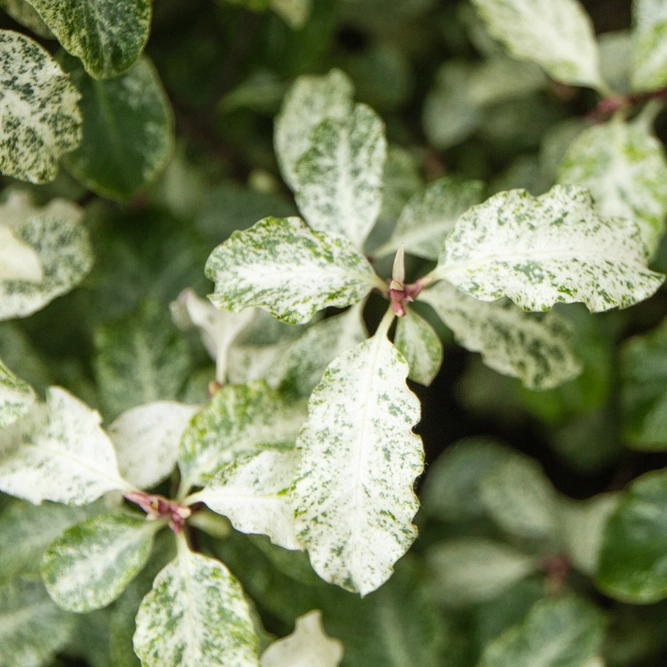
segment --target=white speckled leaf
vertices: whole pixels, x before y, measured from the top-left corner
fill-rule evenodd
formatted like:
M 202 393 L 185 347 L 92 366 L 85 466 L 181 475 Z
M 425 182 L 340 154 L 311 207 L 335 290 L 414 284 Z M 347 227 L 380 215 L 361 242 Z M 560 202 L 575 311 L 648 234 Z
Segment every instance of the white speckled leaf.
M 418 533 L 411 521 L 419 506 L 413 490 L 414 480 L 423 470 L 423 452 L 420 438 L 411 431 L 420 418 L 419 401 L 405 384 L 409 366 L 383 333 L 379 334 L 344 353 L 331 363 L 309 400 L 309 416 L 298 437 L 297 446 L 302 458 L 293 495 L 297 522 L 297 537 L 308 549 L 312 566 L 323 579 L 364 595 L 376 589 L 390 577 L 395 563 L 407 550 Z
M 81 140 L 81 128 L 82 118 L 77 103 L 80 98 L 79 93 L 48 52 L 39 45 L 23 35 L 12 31 L 0 29 L 0 173 L 35 183 L 43 183 L 55 179 L 58 169 L 58 159 L 64 153 L 77 147 Z
M 46 39 L 52 39 L 56 38 L 39 16 L 34 8 L 25 0 L 0 0 L 0 7 L 17 22 L 33 31 L 37 35 Z
M 12 280 L 28 282 L 38 284 L 43 281 L 44 275 L 40 259 L 34 248 L 17 238 L 10 228 L 0 223 L 0 281 L 8 281 Z
M 482 201 L 483 183 L 479 181 L 461 182 L 449 177 L 445 177 L 430 184 L 411 198 L 402 211 L 392 235 L 388 242 L 371 253 L 375 257 L 383 257 L 395 251 L 403 244 L 405 252 L 436 261 L 440 254 L 446 237 L 450 233 L 459 217 L 472 206 Z
M 486 365 L 500 373 L 521 379 L 526 386 L 535 390 L 551 389 L 580 375 L 582 366 L 572 351 L 572 330 L 568 322 L 555 313 L 537 314 L 526 313 L 506 300 L 483 302 L 468 296 L 443 280 L 422 293 L 419 298 L 431 305 L 446 325 L 453 331 L 457 342 L 470 351 L 480 352 Z
M 304 27 L 308 20 L 312 9 L 312 0 L 271 0 L 271 7 L 277 14 L 281 16 L 292 29 L 298 30 Z
M 414 381 L 424 385 L 429 386 L 438 373 L 443 360 L 443 348 L 440 339 L 429 323 L 409 307 L 405 316 L 398 320 L 394 342 L 397 348 L 405 358 L 410 367 L 409 378 Z
M 314 610 L 296 619 L 294 632 L 290 635 L 272 643 L 260 657 L 260 667 L 338 667 L 343 657 L 344 649 L 342 642 L 327 635 L 322 624 L 322 613 L 318 610 Z
M 604 124 L 593 126 L 579 135 L 571 145 L 560 167 L 559 182 L 583 185 L 591 191 L 598 212 L 605 218 L 627 218 L 635 221 L 640 228 L 644 242 L 651 252 L 655 250 L 664 231 L 664 221 L 667 210 L 667 163 L 662 146 L 644 123 L 627 123 L 618 118 Z
M 589 86 L 595 88 L 601 86 L 597 45 L 591 21 L 577 0 L 473 0 L 491 35 L 502 42 L 516 58 L 537 62 L 555 79 L 564 83 Z
M 357 103 L 352 114 L 343 119 L 325 119 L 312 130 L 308 149 L 299 159 L 294 168 L 295 180 L 294 188 L 297 205 L 310 226 L 315 230 L 340 234 L 349 238 L 356 247 L 361 248 L 379 216 L 382 204 L 382 182 L 387 143 L 384 134 L 384 123 L 370 107 Z
M 148 38 L 151 18 L 151 0 L 32 0 L 28 0 L 68 52 L 82 60 L 88 72 L 96 78 L 103 79 L 117 76 L 130 67 L 139 56 Z
M 661 88 L 667 84 L 667 6 L 663 0 L 633 0 L 634 29 L 633 40 L 633 62 L 632 83 L 634 90 L 645 91 L 650 91 Z
M 448 239 L 434 275 L 448 280 L 465 292 L 483 301 L 491 301 L 506 295 L 525 310 L 544 311 L 557 302 L 583 302 L 593 312 L 630 306 L 652 295 L 663 282 L 664 276 L 646 269 L 647 251 L 635 222 L 620 219 L 602 220 L 594 210 L 589 192 L 580 186 L 558 185 L 540 197 L 534 198 L 525 189 L 498 193 L 482 204 L 475 206 L 460 218 Z
M 151 591 L 144 598 L 137 616 L 134 649 L 145 667 L 258 667 L 257 650 L 258 641 L 254 631 L 248 607 L 240 585 L 222 564 L 216 560 L 192 553 L 181 547 L 178 556 L 157 575 Z
M 233 462 L 220 469 L 201 491 L 190 498 L 190 503 L 203 502 L 212 510 L 227 517 L 239 532 L 268 535 L 274 544 L 293 550 L 303 548 L 296 538 L 293 507 L 287 492 L 293 483 L 299 458 L 295 450 L 266 449 L 261 451 L 236 457 Z
M 0 431 L 0 491 L 40 504 L 45 499 L 79 506 L 89 503 L 108 491 L 119 489 L 134 490 L 131 486 L 119 476 L 113 445 L 100 426 L 100 415 L 60 387 L 51 387 L 47 392 L 47 403 L 36 405 L 20 420 Z
M 43 580 L 52 599 L 62 608 L 79 613 L 87 612 L 107 606 L 119 597 L 133 578 L 142 570 L 151 553 L 155 533 L 164 526 L 164 522 L 149 522 L 144 515 L 114 512 L 99 515 L 69 528 L 49 546 L 44 555 L 41 571 Z
M 74 203 L 56 198 L 44 207 L 33 207 L 28 193 L 13 191 L 4 204 L 0 204 L 0 218 L 5 226 L 11 230 L 12 236 L 36 255 L 39 261 L 42 277 L 39 281 L 24 278 L 8 279 L 0 276 L 0 320 L 27 316 L 42 308 L 55 298 L 69 291 L 79 283 L 92 268 L 93 260 L 92 249 L 87 231 L 82 223 L 83 211 Z
M 325 119 L 345 119 L 353 110 L 353 86 L 349 77 L 340 70 L 335 69 L 324 76 L 300 76 L 285 97 L 282 109 L 275 122 L 275 149 L 283 177 L 288 185 L 295 191 L 296 183 L 295 166 L 298 160 L 309 147 L 311 131 Z
M 201 406 L 183 404 L 173 401 L 157 401 L 132 408 L 122 413 L 107 429 L 116 451 L 120 473 L 127 480 L 141 489 L 151 488 L 168 477 L 176 464 L 181 437 L 193 416 L 201 410 Z
M 11 424 L 24 415 L 34 403 L 36 398 L 35 393 L 32 387 L 12 373 L 0 359 L 0 429 Z
M 218 307 L 238 312 L 250 306 L 261 306 L 275 317 L 289 324 L 305 323 L 318 311 L 330 306 L 343 307 L 361 300 L 375 287 L 385 287 L 366 259 L 346 238 L 321 232 L 312 232 L 302 220 L 296 217 L 282 218 L 265 218 L 246 231 L 235 231 L 228 240 L 213 251 L 206 265 L 206 276 L 216 283 L 215 292 L 208 297 Z

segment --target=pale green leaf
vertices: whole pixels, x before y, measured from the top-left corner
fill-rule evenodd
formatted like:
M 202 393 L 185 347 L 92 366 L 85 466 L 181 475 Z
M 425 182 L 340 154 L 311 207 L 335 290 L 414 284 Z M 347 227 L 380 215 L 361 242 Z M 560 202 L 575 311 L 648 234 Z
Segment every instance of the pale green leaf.
M 213 478 L 208 481 L 204 489 L 190 498 L 189 503 L 203 502 L 212 510 L 227 517 L 239 532 L 268 535 L 273 543 L 291 550 L 303 548 L 296 537 L 293 509 L 288 492 L 293 483 L 299 459 L 296 450 L 268 449 L 236 457 L 233 462 L 219 469 Z
M 469 82 L 469 99 L 472 104 L 480 106 L 489 106 L 522 97 L 547 87 L 549 82 L 542 69 L 534 63 L 516 60 L 503 56 L 487 59 L 473 72 Z
M 155 533 L 164 526 L 164 522 L 148 521 L 144 515 L 114 512 L 99 515 L 69 528 L 49 546 L 44 555 L 41 570 L 43 580 L 52 599 L 62 608 L 79 613 L 87 612 L 107 606 L 120 596 L 129 583 L 145 565 L 151 553 Z
M 405 316 L 400 318 L 397 325 L 394 344 L 407 361 L 410 369 L 409 378 L 414 381 L 424 385 L 429 386 L 439 372 L 443 357 L 443 348 L 440 339 L 429 323 L 409 307 Z
M 0 428 L 10 425 L 25 414 L 30 408 L 36 400 L 35 392 L 31 386 L 13 374 L 0 359 Z
M 330 306 L 343 307 L 361 300 L 375 287 L 384 287 L 384 283 L 377 277 L 368 261 L 348 240 L 340 236 L 311 231 L 300 218 L 292 217 L 283 219 L 266 218 L 247 230 L 234 232 L 228 241 L 217 247 L 210 256 L 206 266 L 206 276 L 216 283 L 215 292 L 208 297 L 218 307 L 238 312 L 250 306 L 261 306 L 275 317 L 290 324 L 305 323 L 318 311 Z
M 262 655 L 260 661 L 260 667 L 338 667 L 343 657 L 344 649 L 342 642 L 331 638 L 326 634 L 322 624 L 322 613 L 318 610 L 314 610 L 296 619 L 295 629 L 292 634 L 271 644 Z
M 37 36 L 47 39 L 55 39 L 53 34 L 39 16 L 34 8 L 25 0 L 0 0 L 0 7 L 17 22 L 33 31 Z
M 591 21 L 577 0 L 489 0 L 472 0 L 484 20 L 491 35 L 503 43 L 516 58 L 537 62 L 555 79 L 564 83 L 588 86 L 595 88 L 602 87 L 599 69 L 597 44 Z
M 76 59 L 70 57 L 61 59 L 82 96 L 80 104 L 83 115 L 83 138 L 78 149 L 63 157 L 63 165 L 84 186 L 102 196 L 114 198 L 127 198 L 154 180 L 167 164 L 174 147 L 172 110 L 156 69 L 149 59 L 143 56 L 126 72 L 117 78 L 101 81 L 91 78 Z
M 634 29 L 632 86 L 637 91 L 650 91 L 661 88 L 667 84 L 667 8 L 662 0 L 633 0 Z
M 112 443 L 100 426 L 100 415 L 60 387 L 51 387 L 47 392 L 46 403 L 35 405 L 23 418 L 0 431 L 0 490 L 39 504 L 45 499 L 75 505 L 83 505 L 91 502 L 106 492 L 117 489 L 133 490 L 120 476 Z
M 148 38 L 151 16 L 151 0 L 69 0 L 57 2 L 50 0 L 28 0 L 68 52 L 82 60 L 88 72 L 97 79 L 113 78 L 125 71 L 137 60 Z
M 534 198 L 525 190 L 502 191 L 461 216 L 449 237 L 433 275 L 438 278 L 445 278 L 470 295 L 484 301 L 491 301 L 506 295 L 525 310 L 543 311 L 557 302 L 583 302 L 593 312 L 632 305 L 652 295 L 662 283 L 665 277 L 646 268 L 647 252 L 636 224 L 630 220 L 601 219 L 594 210 L 590 194 L 580 186 L 558 185 L 540 197 Z
M 312 10 L 312 0 L 271 0 L 271 8 L 284 19 L 287 24 L 293 29 L 298 30 L 304 27 L 307 22 Z
M 631 30 L 618 30 L 620 31 L 609 32 L 599 35 L 598 40 L 600 55 L 600 68 L 603 80 L 608 84 L 611 89 L 617 93 L 626 94 L 630 93 L 630 81 L 632 69 L 633 36 Z
M 34 266 L 30 276 L 0 278 L 0 320 L 27 316 L 42 308 L 55 298 L 69 291 L 83 280 L 92 267 L 93 261 L 92 249 L 87 231 L 82 223 L 83 211 L 73 203 L 62 199 L 55 199 L 43 207 L 34 207 L 27 192 L 12 191 L 4 204 L 0 204 L 0 218 L 4 226 L 11 230 L 12 237 L 26 249 L 36 256 L 40 266 Z M 41 279 L 36 281 L 38 268 Z
M 48 52 L 39 45 L 23 35 L 12 31 L 0 30 L 0 53 L 2 82 L 0 86 L 0 173 L 35 183 L 44 183 L 55 179 L 58 169 L 58 160 L 61 155 L 76 148 L 80 144 L 82 116 L 77 103 L 80 98 L 79 93 Z
M 662 145 L 655 137 L 645 123 L 640 122 L 626 123 L 619 118 L 603 124 L 593 126 L 579 135 L 571 145 L 561 165 L 558 182 L 582 185 L 589 189 L 595 201 L 596 209 L 603 218 L 625 218 L 633 220 L 639 225 L 643 240 L 651 252 L 655 251 L 664 231 L 664 220 L 667 213 L 667 163 Z
M 407 550 L 416 537 L 416 529 L 411 522 L 419 504 L 413 490 L 414 480 L 423 470 L 423 452 L 420 438 L 411 431 L 419 420 L 419 402 L 405 383 L 408 372 L 408 365 L 380 328 L 374 337 L 345 352 L 331 363 L 309 400 L 309 416 L 299 435 L 297 446 L 302 458 L 293 495 L 297 524 L 297 537 L 308 549 L 313 568 L 325 580 L 364 595 L 376 589 L 390 577 L 394 564 Z
M 325 119 L 311 131 L 308 150 L 297 160 L 294 169 L 294 189 L 297 203 L 301 212 L 314 230 L 339 234 L 348 238 L 357 248 L 362 248 L 379 215 L 382 204 L 382 183 L 383 169 L 386 156 L 386 140 L 384 134 L 384 123 L 370 107 L 358 103 L 350 115 L 342 119 Z
M 151 488 L 168 477 L 176 465 L 180 440 L 192 417 L 200 411 L 201 406 L 183 404 L 173 401 L 158 401 L 131 408 L 123 413 L 106 429 L 115 447 L 121 476 L 142 490 Z
M 310 146 L 310 132 L 325 119 L 345 119 L 353 110 L 353 86 L 351 81 L 342 71 L 335 69 L 324 76 L 300 76 L 285 97 L 282 109 L 275 122 L 275 149 L 283 177 L 292 190 L 296 189 L 296 180 L 295 167 L 298 160 Z
M 424 291 L 419 298 L 432 306 L 443 321 L 453 332 L 457 341 L 468 350 L 481 353 L 484 364 L 500 373 L 520 378 L 527 387 L 536 390 L 553 388 L 576 377 L 582 371 L 582 366 L 572 351 L 572 329 L 568 322 L 555 313 L 537 314 L 526 313 L 506 300 L 487 303 L 470 297 L 443 281 Z
M 402 210 L 409 200 L 423 184 L 420 165 L 415 155 L 403 147 L 393 144 L 388 144 L 387 157 L 384 165 L 383 184 L 383 198 L 380 219 L 394 221 L 400 216 Z
M 134 649 L 145 667 L 258 667 L 257 650 L 258 641 L 253 629 L 248 607 L 239 584 L 220 562 L 180 548 L 178 557 L 160 572 L 155 580 L 152 591 L 144 598 L 137 616 L 137 628 L 134 638 Z

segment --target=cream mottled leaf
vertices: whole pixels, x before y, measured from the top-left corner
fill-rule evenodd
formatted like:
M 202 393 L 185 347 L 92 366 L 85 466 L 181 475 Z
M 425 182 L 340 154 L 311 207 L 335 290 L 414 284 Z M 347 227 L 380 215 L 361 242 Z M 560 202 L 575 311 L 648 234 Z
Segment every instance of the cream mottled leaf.
M 340 70 L 335 69 L 324 76 L 300 76 L 285 97 L 282 109 L 275 122 L 275 136 L 274 140 L 276 153 L 284 179 L 294 191 L 297 183 L 295 172 L 296 163 L 310 146 L 310 132 L 325 119 L 341 120 L 349 116 L 353 108 L 353 86 L 349 77 Z
M 46 403 L 36 405 L 20 420 L 0 431 L 0 491 L 40 504 L 45 499 L 79 506 L 89 503 L 108 491 L 119 489 L 132 490 L 131 486 L 120 477 L 112 443 L 100 427 L 101 415 L 60 387 L 51 387 L 47 392 Z
M 183 404 L 173 401 L 157 401 L 125 410 L 108 428 L 108 433 L 115 447 L 121 475 L 131 483 L 142 489 L 151 488 L 168 477 L 176 464 L 181 437 L 193 416 L 200 410 L 201 406 Z
M 567 321 L 555 313 L 538 314 L 526 313 L 507 300 L 484 302 L 470 297 L 443 280 L 422 293 L 419 298 L 431 305 L 446 325 L 453 331 L 457 342 L 470 351 L 481 352 L 483 363 L 500 373 L 520 378 L 525 385 L 532 389 L 551 389 L 580 375 L 582 366 L 572 350 L 572 329 Z
M 151 0 L 64 0 L 56 2 L 52 0 L 29 0 L 47 26 L 56 36 L 63 47 L 71 54 L 81 59 L 89 73 L 96 78 L 101 79 L 116 77 L 129 68 L 138 58 L 148 38 L 151 16 Z
M 152 589 L 143 600 L 137 616 L 134 649 L 145 667 L 258 667 L 257 650 L 258 641 L 254 631 L 248 607 L 240 585 L 220 562 L 180 548 L 178 556 L 157 575 Z
M 604 218 L 625 218 L 633 220 L 639 225 L 644 242 L 651 252 L 655 250 L 664 231 L 664 220 L 667 213 L 667 163 L 662 145 L 655 137 L 645 123 L 638 122 L 628 123 L 617 118 L 607 123 L 593 126 L 579 135 L 571 145 L 560 168 L 559 182 L 581 185 L 589 189 L 595 201 L 596 209 Z
M 318 311 L 330 306 L 343 307 L 359 301 L 375 287 L 384 286 L 365 257 L 346 239 L 337 235 L 311 231 L 300 218 L 291 217 L 282 219 L 266 218 L 247 230 L 234 232 L 228 240 L 213 251 L 206 265 L 206 276 L 216 283 L 215 292 L 208 297 L 218 307 L 238 312 L 250 306 L 261 306 L 275 317 L 290 324 L 305 323 Z
M 557 302 L 583 302 L 593 312 L 630 306 L 652 295 L 665 278 L 647 268 L 647 251 L 635 222 L 619 219 L 601 219 L 595 211 L 589 192 L 580 186 L 558 185 L 540 197 L 534 198 L 525 190 L 502 191 L 461 216 L 449 237 L 433 275 L 448 280 L 468 294 L 486 302 L 507 296 L 525 310 L 544 311 Z
M 44 207 L 34 207 L 28 194 L 24 192 L 12 191 L 4 204 L 0 204 L 0 218 L 4 226 L 11 231 L 12 237 L 38 259 L 39 267 L 35 266 L 29 275 L 12 278 L 0 274 L 0 320 L 27 316 L 42 308 L 55 298 L 69 291 L 79 283 L 92 268 L 93 260 L 92 249 L 87 231 L 82 223 L 83 211 L 74 203 L 56 198 Z M 38 268 L 42 278 L 36 281 Z
M 81 140 L 81 114 L 77 103 L 80 98 L 80 94 L 48 52 L 39 45 L 23 35 L 12 31 L 0 29 L 0 173 L 35 183 L 44 183 L 55 179 L 58 169 L 58 160 L 61 155 L 76 148 Z
M 299 435 L 297 447 L 302 457 L 294 492 L 294 501 L 297 520 L 297 537 L 308 549 L 312 566 L 323 579 L 364 595 L 376 589 L 390 577 L 394 564 L 407 550 L 418 533 L 411 521 L 418 508 L 418 502 L 413 490 L 414 480 L 423 470 L 423 452 L 420 438 L 411 431 L 420 417 L 418 400 L 405 383 L 409 366 L 381 330 L 374 337 L 347 351 L 332 362 L 310 398 L 308 419 Z
M 26 414 L 36 399 L 35 393 L 32 387 L 12 373 L 0 359 L 0 428 L 7 426 Z
M 429 386 L 438 373 L 443 360 L 443 348 L 440 339 L 429 323 L 411 309 L 407 309 L 406 315 L 398 320 L 394 344 L 405 358 L 410 368 L 409 379 L 424 385 Z
M 203 502 L 212 510 L 227 517 L 236 529 L 245 533 L 268 535 L 273 543 L 291 550 L 303 548 L 296 538 L 293 507 L 287 492 L 293 483 L 298 462 L 298 453 L 294 450 L 267 449 L 239 456 L 231 463 L 221 468 L 202 490 L 191 497 L 190 502 Z
M 62 608 L 79 613 L 87 612 L 104 607 L 118 598 L 129 583 L 145 565 L 150 555 L 155 534 L 165 524 L 161 522 L 149 522 L 144 515 L 115 512 L 99 515 L 69 528 L 50 545 L 44 555 L 41 571 L 43 580 L 52 599 Z
M 5 225 L 0 224 L 0 281 L 9 281 L 14 280 L 39 284 L 44 278 L 41 262 L 35 249 L 17 238 L 10 228 Z
M 515 58 L 537 62 L 555 79 L 564 83 L 594 87 L 602 86 L 599 68 L 597 44 L 591 21 L 577 0 L 489 0 L 473 0 L 491 35 L 503 43 Z
M 386 140 L 384 134 L 384 124 L 378 115 L 368 106 L 358 103 L 351 114 L 343 119 L 325 119 L 311 131 L 308 150 L 298 159 L 294 169 L 295 180 L 294 189 L 297 203 L 301 212 L 312 228 L 319 231 L 341 234 L 351 240 L 356 247 L 361 248 L 379 216 L 382 204 L 382 185 L 383 169 L 386 156 Z
M 37 35 L 46 39 L 55 39 L 53 34 L 39 16 L 35 9 L 25 0 L 0 0 L 0 7 L 17 22 L 33 31 Z
M 634 90 L 645 91 L 651 91 L 667 85 L 667 7 L 662 0 L 633 0 L 634 27 L 633 44 L 633 62 L 632 83 Z

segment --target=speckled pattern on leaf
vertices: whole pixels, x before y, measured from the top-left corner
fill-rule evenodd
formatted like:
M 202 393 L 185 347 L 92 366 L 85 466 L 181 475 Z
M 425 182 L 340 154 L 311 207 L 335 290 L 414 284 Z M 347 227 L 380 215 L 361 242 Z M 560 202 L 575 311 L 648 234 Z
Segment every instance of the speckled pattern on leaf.
M 261 306 L 275 317 L 289 324 L 298 324 L 308 322 L 316 312 L 330 306 L 343 307 L 361 300 L 375 287 L 384 286 L 364 256 L 354 248 L 349 240 L 337 235 L 311 231 L 299 217 L 284 218 L 265 218 L 246 231 L 235 231 L 227 241 L 214 249 L 206 265 L 206 276 L 215 282 L 215 292 L 208 296 L 217 307 L 238 312 L 250 306 Z
M 35 183 L 44 183 L 55 179 L 58 169 L 58 160 L 61 155 L 76 148 L 80 143 L 82 135 L 82 117 L 77 103 L 80 98 L 79 93 L 48 52 L 39 45 L 23 35 L 7 30 L 0 30 L 0 173 Z
M 470 351 L 481 353 L 485 364 L 500 373 L 520 378 L 527 387 L 536 390 L 550 389 L 574 378 L 580 374 L 582 366 L 572 350 L 572 329 L 567 321 L 555 313 L 539 314 L 526 313 L 506 300 L 488 303 L 470 297 L 443 281 L 420 294 L 420 299 L 431 305 L 446 325 L 453 331 L 457 342 Z
M 19 378 L 10 371 L 0 359 L 0 429 L 14 422 L 26 413 L 34 403 L 36 398 L 34 390 L 30 385 Z
M 537 199 L 524 190 L 513 190 L 499 193 L 462 215 L 449 237 L 433 275 L 448 280 L 465 292 L 483 301 L 491 301 L 506 295 L 525 310 L 544 311 L 557 302 L 583 302 L 593 313 L 617 307 L 625 308 L 651 296 L 663 282 L 665 277 L 646 268 L 647 252 L 636 223 L 620 219 L 601 219 L 594 210 L 590 192 L 579 186 L 559 185 Z
M 293 495 L 297 522 L 297 537 L 308 549 L 312 566 L 323 579 L 364 595 L 381 586 L 391 575 L 394 563 L 405 553 L 416 537 L 417 529 L 411 522 L 419 506 L 413 487 L 415 479 L 423 471 L 423 450 L 420 438 L 411 431 L 420 419 L 419 401 L 406 385 L 408 364 L 385 336 L 377 335 L 344 353 L 330 364 L 309 402 L 309 417 L 298 437 L 297 446 L 302 458 Z
M 650 91 L 661 88 L 667 84 L 667 6 L 663 0 L 633 0 L 634 27 L 632 85 L 635 90 L 642 91 Z
M 412 380 L 428 387 L 439 372 L 443 357 L 443 348 L 440 339 L 429 323 L 409 307 L 405 316 L 398 320 L 394 343 L 409 364 L 410 370 L 409 376 Z
M 144 667 L 253 667 L 258 667 L 257 650 L 258 643 L 241 586 L 221 563 L 213 559 L 179 549 L 179 556 L 163 569 L 156 578 L 152 589 L 143 600 L 137 616 L 137 628 L 134 638 L 134 648 Z

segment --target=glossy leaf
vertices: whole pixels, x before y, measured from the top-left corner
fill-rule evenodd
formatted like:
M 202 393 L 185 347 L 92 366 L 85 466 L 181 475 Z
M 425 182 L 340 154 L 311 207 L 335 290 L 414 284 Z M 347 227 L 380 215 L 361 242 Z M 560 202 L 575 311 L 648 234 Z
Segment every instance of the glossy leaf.
M 400 318 L 397 325 L 394 343 L 399 352 L 405 357 L 410 369 L 408 378 L 423 385 L 429 386 L 439 372 L 443 357 L 443 350 L 441 341 L 437 334 L 426 320 L 409 308 L 405 316 Z
M 661 0 L 633 0 L 634 29 L 633 42 L 633 61 L 632 84 L 634 89 L 640 91 L 650 91 L 661 88 L 667 84 L 667 47 L 665 38 L 667 34 L 667 9 Z
M 10 425 L 27 413 L 36 400 L 35 392 L 31 386 L 16 376 L 0 360 L 0 428 Z

